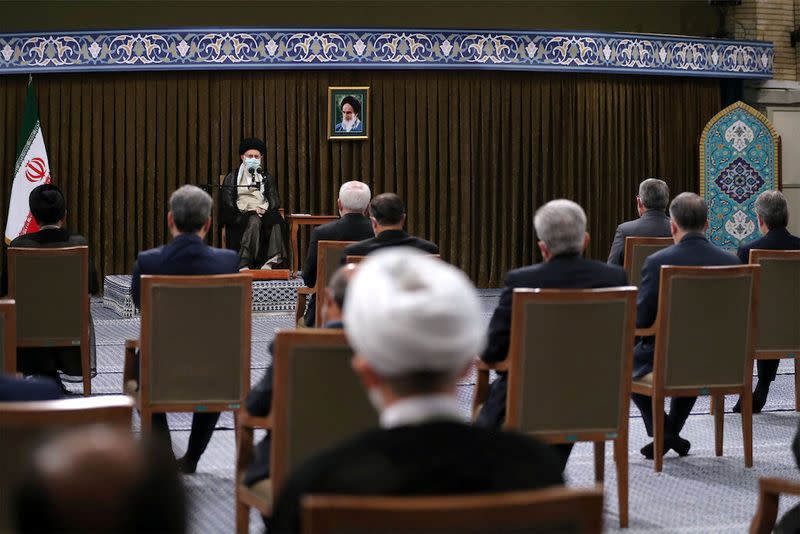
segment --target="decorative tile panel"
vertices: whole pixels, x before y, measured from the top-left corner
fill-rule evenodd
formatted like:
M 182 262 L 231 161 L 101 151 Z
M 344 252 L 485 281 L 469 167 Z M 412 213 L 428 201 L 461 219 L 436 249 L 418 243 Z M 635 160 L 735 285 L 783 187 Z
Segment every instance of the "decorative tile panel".
M 215 29 L 178 29 L 90 32 L 0 34 L 0 74 L 108 70 L 306 69 L 448 69 L 537 70 L 751 78 L 772 78 L 773 46 L 771 42 L 722 40 L 673 36 L 571 32 L 336 29 L 317 30 L 219 28 Z
M 739 246 L 760 237 L 754 206 L 755 200 L 762 191 L 780 188 L 780 137 L 768 119 L 756 110 L 742 102 L 737 102 L 719 112 L 706 126 L 700 139 L 700 193 L 705 198 L 709 208 L 709 225 L 707 236 L 713 244 L 734 252 Z

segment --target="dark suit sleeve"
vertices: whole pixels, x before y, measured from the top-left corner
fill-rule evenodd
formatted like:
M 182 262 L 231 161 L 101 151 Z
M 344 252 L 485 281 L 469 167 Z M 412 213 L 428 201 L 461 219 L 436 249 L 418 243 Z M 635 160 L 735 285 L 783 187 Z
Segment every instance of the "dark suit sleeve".
M 264 417 L 270 414 L 271 408 L 273 385 L 273 367 L 269 365 L 266 369 L 264 376 L 250 392 L 247 397 L 246 402 L 246 407 L 249 414 L 258 417 Z
M 737 253 L 739 260 L 742 264 L 749 264 L 749 251 L 750 251 L 749 247 L 743 245 L 738 248 Z
M 310 239 L 307 257 L 303 265 L 302 277 L 307 287 L 313 287 L 316 282 L 316 278 L 317 256 L 319 236 L 318 227 L 312 229 Z
M 141 271 L 139 265 L 138 259 L 134 264 L 133 269 L 131 283 L 131 287 L 130 291 L 132 300 L 136 307 L 140 309 L 140 291 Z
M 644 263 L 642 269 L 642 274 L 637 301 L 637 315 L 636 328 L 646 328 L 651 326 L 655 320 L 658 306 L 658 296 L 660 281 L 660 265 L 651 261 L 651 258 L 647 258 Z
M 624 253 L 625 237 L 620 226 L 618 226 L 616 230 L 615 235 L 608 258 L 607 263 L 615 265 L 622 266 L 624 262 Z
M 506 359 L 510 341 L 511 309 L 514 286 L 511 273 L 507 273 L 505 281 L 505 286 L 503 290 L 497 307 L 494 312 L 489 324 L 488 341 L 488 345 L 481 358 L 485 363 L 492 363 L 502 361 Z

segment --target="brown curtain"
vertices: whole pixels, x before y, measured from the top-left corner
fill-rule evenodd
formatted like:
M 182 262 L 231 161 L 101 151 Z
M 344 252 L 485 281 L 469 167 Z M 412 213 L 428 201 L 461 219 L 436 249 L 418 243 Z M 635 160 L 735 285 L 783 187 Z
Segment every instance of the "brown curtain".
M 704 124 L 720 109 L 719 82 L 712 79 L 500 72 L 380 71 L 206 71 L 169 73 L 65 74 L 36 76 L 40 116 L 54 180 L 67 196 L 69 229 L 87 235 L 100 274 L 129 273 L 137 252 L 167 242 L 166 213 L 169 193 L 182 183 L 215 183 L 238 162 L 238 142 L 242 136 L 262 136 L 268 144 L 267 167 L 276 177 L 287 212 L 333 214 L 339 185 L 350 178 L 366 181 L 376 193 L 394 190 L 407 201 L 408 231 L 439 243 L 444 259 L 464 269 L 479 286 L 499 286 L 506 270 L 531 263 L 535 252 L 532 218 L 536 207 L 553 198 L 570 197 L 587 210 L 592 240 L 587 255 L 604 261 L 617 223 L 634 216 L 636 187 L 643 176 L 665 177 L 673 192 L 698 189 L 697 142 Z M 366 85 L 371 88 L 369 141 L 327 141 L 327 86 Z M 1 224 L 5 222 L 27 77 L 23 76 L 0 76 Z

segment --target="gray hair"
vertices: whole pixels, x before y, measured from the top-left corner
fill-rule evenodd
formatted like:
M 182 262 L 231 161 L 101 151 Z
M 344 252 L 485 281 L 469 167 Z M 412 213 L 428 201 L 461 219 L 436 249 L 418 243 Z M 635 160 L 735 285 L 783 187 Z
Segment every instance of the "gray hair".
M 547 203 L 537 210 L 534 217 L 534 227 L 539 240 L 543 241 L 553 256 L 568 253 L 581 253 L 583 249 L 586 230 L 586 215 L 581 206 L 571 200 L 563 199 L 557 199 Z
M 369 204 L 371 197 L 370 188 L 362 182 L 358 181 L 349 181 L 342 184 L 339 191 L 339 198 L 343 209 L 359 212 L 364 212 Z
M 787 202 L 784 196 L 780 191 L 774 190 L 768 190 L 760 194 L 757 198 L 754 204 L 755 210 L 770 230 L 774 228 L 782 228 L 787 226 L 789 216 Z
M 678 227 L 680 229 L 685 232 L 701 232 L 704 230 L 707 220 L 708 207 L 704 199 L 695 193 L 688 192 L 684 192 L 675 197 L 670 206 L 670 214 L 672 219 Z
M 640 183 L 638 196 L 645 208 L 664 211 L 669 203 L 669 188 L 665 181 L 655 178 L 649 178 Z
M 193 233 L 199 231 L 206 223 L 210 219 L 213 201 L 210 195 L 201 189 L 193 185 L 184 185 L 170 195 L 169 205 L 176 228 L 183 233 Z

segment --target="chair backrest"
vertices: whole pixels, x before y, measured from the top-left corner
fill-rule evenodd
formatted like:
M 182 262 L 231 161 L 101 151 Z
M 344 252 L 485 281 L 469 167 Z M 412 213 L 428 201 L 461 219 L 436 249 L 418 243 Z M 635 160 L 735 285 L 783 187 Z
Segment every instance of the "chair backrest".
M 760 287 L 758 299 L 758 328 L 756 352 L 800 353 L 800 251 L 751 249 L 749 258 L 750 264 L 761 264 Z
M 345 248 L 356 241 L 343 241 L 321 240 L 318 242 L 317 265 L 317 276 L 315 290 L 316 299 L 315 322 L 315 326 L 321 326 L 323 305 L 326 297 L 324 290 L 335 271 L 341 266 Z
M 0 334 L 2 341 L 0 344 L 1 353 L 0 358 L 5 373 L 12 374 L 16 372 L 17 365 L 16 346 L 16 308 L 15 301 L 11 299 L 0 299 Z
M 200 276 L 142 276 L 141 288 L 141 366 L 140 389 L 141 402 L 154 406 L 171 406 L 176 410 L 223 410 L 238 409 L 250 387 L 251 320 L 252 278 L 243 272 L 237 274 Z
M 602 434 L 607 439 L 615 438 L 628 425 L 628 415 L 637 290 L 633 286 L 602 289 L 566 290 L 514 289 L 512 309 L 506 427 L 533 434 L 552 441 L 574 441 Z
M 101 396 L 99 397 L 79 398 L 50 401 L 14 402 L 0 403 L 0 485 L 0 533 L 13 531 L 11 522 L 12 516 L 11 493 L 27 463 L 27 456 L 33 447 L 49 435 L 64 430 L 87 424 L 107 423 L 130 429 L 134 401 L 128 396 Z
M 366 257 L 367 256 L 349 255 L 347 257 L 346 255 L 345 263 L 350 264 L 357 264 L 363 261 Z M 430 256 L 437 258 L 441 258 L 439 254 L 431 254 Z
M 641 279 L 641 272 L 643 264 L 647 257 L 660 250 L 673 245 L 675 241 L 670 237 L 626 237 L 623 267 L 628 277 L 629 283 L 638 287 Z
M 88 344 L 89 328 L 88 255 L 88 246 L 60 248 L 19 248 L 13 247 L 8 249 L 9 297 L 16 301 L 16 319 L 17 343 L 19 347 L 56 346 L 78 346 Z
M 319 452 L 361 431 L 378 426 L 378 416 L 351 366 L 352 352 L 341 329 L 301 329 L 280 331 L 276 334 L 273 354 L 274 386 L 272 413 L 271 474 L 273 495 L 278 495 L 288 473 Z
M 302 532 L 320 534 L 347 532 L 351 534 L 382 532 L 411 532 L 558 533 L 600 533 L 603 525 L 603 489 L 571 489 L 559 487 L 539 490 L 489 494 L 469 495 L 403 497 L 371 497 L 336 495 L 309 495 L 302 498 Z
M 743 386 L 752 374 L 752 362 L 756 329 L 756 304 L 759 288 L 759 265 L 689 267 L 661 266 L 654 361 L 653 383 L 676 389 L 731 386 Z

